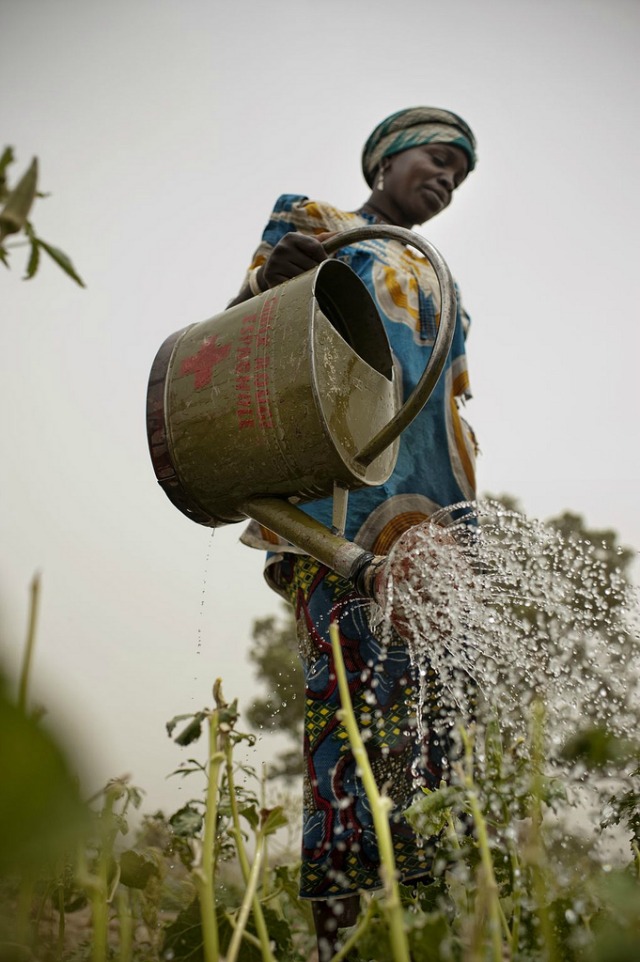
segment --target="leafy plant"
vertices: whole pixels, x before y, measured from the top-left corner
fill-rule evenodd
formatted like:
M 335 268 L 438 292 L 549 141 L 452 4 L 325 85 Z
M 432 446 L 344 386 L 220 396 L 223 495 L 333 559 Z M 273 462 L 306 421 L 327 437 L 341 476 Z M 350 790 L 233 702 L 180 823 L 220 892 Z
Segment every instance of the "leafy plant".
M 40 265 L 40 255 L 43 251 L 73 280 L 81 287 L 85 286 L 68 255 L 58 248 L 39 237 L 29 216 L 36 198 L 49 196 L 38 191 L 38 159 L 34 158 L 24 174 L 12 188 L 9 184 L 7 177 L 8 168 L 15 160 L 14 149 L 8 145 L 0 157 L 0 228 L 0 260 L 9 268 L 9 256 L 12 250 L 21 246 L 29 246 L 29 255 L 24 276 L 25 280 L 33 278 L 37 272 Z M 15 234 L 19 239 L 17 243 L 6 244 L 5 239 Z

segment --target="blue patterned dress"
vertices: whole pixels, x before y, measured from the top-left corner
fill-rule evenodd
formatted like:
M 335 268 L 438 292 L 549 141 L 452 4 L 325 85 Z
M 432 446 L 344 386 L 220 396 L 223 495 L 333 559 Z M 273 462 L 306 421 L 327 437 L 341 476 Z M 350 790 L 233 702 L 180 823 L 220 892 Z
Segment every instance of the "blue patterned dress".
M 397 867 L 403 881 L 427 875 L 429 870 L 429 851 L 418 844 L 402 813 L 420 786 L 438 787 L 446 762 L 448 735 L 436 725 L 441 694 L 434 676 L 424 711 L 424 740 L 417 739 L 417 681 L 405 647 L 399 637 L 384 638 L 370 623 L 371 605 L 356 594 L 352 585 L 253 521 L 242 536 L 243 543 L 268 550 L 266 575 L 270 585 L 294 605 L 305 684 L 305 762 L 301 896 L 309 898 L 339 897 L 380 887 L 378 851 L 369 807 L 345 732 L 336 715 L 340 706 L 329 637 L 329 624 L 337 623 L 354 706 L 376 779 L 395 804 L 390 819 Z M 345 537 L 376 554 L 385 554 L 403 533 L 441 509 L 475 497 L 475 437 L 459 412 L 459 403 L 470 395 L 464 344 L 469 318 L 459 305 L 452 347 L 443 372 L 427 405 L 401 437 L 397 465 L 386 484 L 350 492 Z M 397 366 L 401 369 L 404 399 L 411 393 L 426 367 L 438 328 L 441 295 L 434 270 L 422 255 L 393 240 L 372 240 L 341 249 L 335 256 L 349 265 L 367 285 L 383 320 Z M 349 213 L 295 194 L 279 197 L 249 269 L 264 263 L 276 243 L 289 231 L 317 234 L 375 223 L 375 218 L 363 212 Z M 306 513 L 331 526 L 331 498 L 300 506 Z

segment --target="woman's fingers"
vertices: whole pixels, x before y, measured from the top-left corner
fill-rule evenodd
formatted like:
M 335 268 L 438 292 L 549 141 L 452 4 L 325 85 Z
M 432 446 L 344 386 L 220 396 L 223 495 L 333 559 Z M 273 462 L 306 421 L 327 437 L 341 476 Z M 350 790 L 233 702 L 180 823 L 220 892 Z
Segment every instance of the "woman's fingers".
M 264 280 L 271 287 L 316 267 L 320 263 L 328 258 L 320 241 L 315 237 L 296 232 L 292 232 L 286 235 L 278 242 L 264 266 L 263 273 Z

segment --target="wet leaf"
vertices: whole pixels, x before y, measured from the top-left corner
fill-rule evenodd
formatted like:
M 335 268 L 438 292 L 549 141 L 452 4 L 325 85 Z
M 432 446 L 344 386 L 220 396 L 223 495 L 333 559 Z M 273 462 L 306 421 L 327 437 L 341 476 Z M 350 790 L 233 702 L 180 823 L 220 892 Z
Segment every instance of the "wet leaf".
M 562 757 L 570 761 L 580 761 L 590 768 L 607 768 L 613 765 L 623 765 L 631 760 L 640 758 L 640 744 L 630 740 L 620 738 L 602 727 L 593 727 L 579 732 L 570 739 L 564 746 L 562 750 Z
M 198 835 L 202 829 L 203 819 L 202 812 L 192 804 L 187 804 L 172 815 L 169 820 L 169 824 L 175 834 L 181 837 L 194 837 Z
M 429 913 L 421 913 L 417 915 L 405 914 L 405 919 L 407 926 L 407 931 L 412 957 L 423 962 L 440 962 L 447 957 L 442 950 L 453 942 L 453 938 L 449 922 L 441 912 L 433 912 Z
M 445 786 L 432 792 L 426 792 L 417 799 L 405 812 L 405 816 L 416 832 L 425 837 L 429 837 L 439 834 L 446 826 L 449 813 L 459 805 L 463 799 L 462 790 L 456 786 Z

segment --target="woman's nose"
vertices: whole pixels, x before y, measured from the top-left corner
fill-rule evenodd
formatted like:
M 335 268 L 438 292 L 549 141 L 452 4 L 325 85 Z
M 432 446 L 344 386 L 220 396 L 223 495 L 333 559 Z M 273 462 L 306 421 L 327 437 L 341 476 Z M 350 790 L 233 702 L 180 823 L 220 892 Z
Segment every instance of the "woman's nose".
M 438 178 L 438 182 L 445 187 L 449 191 L 453 191 L 455 187 L 454 173 L 448 168 L 444 168 L 439 171 Z

